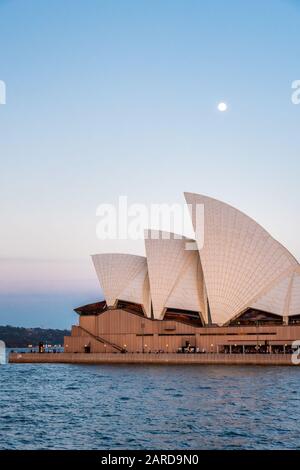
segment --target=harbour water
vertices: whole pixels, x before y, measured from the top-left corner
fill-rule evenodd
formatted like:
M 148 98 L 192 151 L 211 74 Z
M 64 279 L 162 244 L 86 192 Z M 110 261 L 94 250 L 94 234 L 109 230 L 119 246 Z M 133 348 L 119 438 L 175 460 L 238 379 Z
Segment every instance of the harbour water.
M 8 364 L 0 366 L 0 449 L 255 449 L 296 449 L 300 447 L 300 367 L 239 366 L 174 366 L 104 365 L 100 366 L 53 364 Z

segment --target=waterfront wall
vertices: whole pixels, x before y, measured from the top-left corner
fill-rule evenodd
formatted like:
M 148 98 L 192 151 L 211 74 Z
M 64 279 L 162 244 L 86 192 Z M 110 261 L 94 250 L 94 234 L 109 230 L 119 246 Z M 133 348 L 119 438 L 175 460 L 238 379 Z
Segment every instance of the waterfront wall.
M 82 353 L 10 353 L 9 360 L 10 363 L 62 363 L 85 364 L 173 364 L 177 365 L 184 364 L 193 364 L 197 365 L 206 364 L 237 365 L 293 365 L 290 354 L 182 354 L 170 353 L 156 354 L 128 353 L 124 354 L 118 353 L 92 353 L 88 354 Z

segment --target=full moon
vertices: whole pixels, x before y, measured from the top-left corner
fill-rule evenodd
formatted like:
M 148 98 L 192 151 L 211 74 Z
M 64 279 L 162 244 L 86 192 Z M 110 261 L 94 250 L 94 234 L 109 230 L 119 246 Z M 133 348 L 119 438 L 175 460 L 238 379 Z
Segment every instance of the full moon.
M 227 109 L 227 104 L 223 102 L 220 102 L 218 105 L 218 110 L 222 112 L 226 111 Z

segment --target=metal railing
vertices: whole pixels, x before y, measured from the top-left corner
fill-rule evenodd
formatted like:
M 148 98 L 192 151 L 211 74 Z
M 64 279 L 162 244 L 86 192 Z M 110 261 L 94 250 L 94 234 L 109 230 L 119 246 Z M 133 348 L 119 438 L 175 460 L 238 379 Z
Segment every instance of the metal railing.
M 78 326 L 78 329 L 79 328 L 90 336 L 97 341 L 100 342 L 105 345 L 108 345 L 117 350 L 120 352 L 124 352 L 124 348 L 114 343 L 113 343 L 106 339 L 100 336 L 94 334 L 85 328 L 81 326 Z

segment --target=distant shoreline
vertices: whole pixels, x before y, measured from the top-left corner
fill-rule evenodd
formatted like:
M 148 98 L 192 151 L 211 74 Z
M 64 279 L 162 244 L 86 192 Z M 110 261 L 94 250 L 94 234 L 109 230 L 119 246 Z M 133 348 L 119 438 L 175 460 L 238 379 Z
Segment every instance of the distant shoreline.
M 4 341 L 7 348 L 34 348 L 38 346 L 39 342 L 42 342 L 53 346 L 58 345 L 63 345 L 64 341 L 64 336 L 70 335 L 70 331 L 66 329 L 65 330 L 57 329 L 32 328 L 16 327 L 8 325 L 4 326 L 0 326 L 0 340 Z

